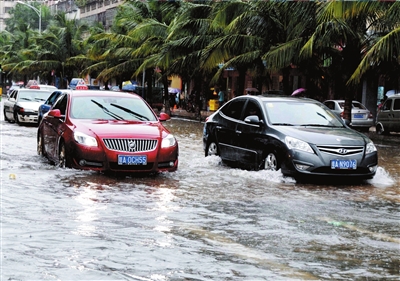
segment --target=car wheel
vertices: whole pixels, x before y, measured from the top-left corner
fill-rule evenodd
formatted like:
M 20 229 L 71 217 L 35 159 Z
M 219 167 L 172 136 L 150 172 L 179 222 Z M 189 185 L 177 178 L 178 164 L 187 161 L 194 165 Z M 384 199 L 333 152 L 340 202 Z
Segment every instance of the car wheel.
M 20 124 L 18 114 L 17 112 L 14 112 L 14 121 L 16 124 Z
M 218 156 L 219 154 L 219 150 L 218 145 L 216 141 L 213 140 L 208 143 L 208 144 L 205 151 L 205 156 Z
M 6 114 L 6 110 L 5 109 L 3 110 L 4 116 L 4 120 L 8 122 L 9 122 L 11 121 L 7 118 Z
M 377 125 L 376 126 L 376 133 L 379 135 L 384 135 L 388 134 L 381 124 Z
M 271 170 L 276 171 L 280 169 L 280 160 L 278 155 L 276 151 L 275 150 L 271 150 L 267 152 L 264 161 L 264 169 L 267 170 Z
M 70 162 L 68 154 L 65 143 L 63 141 L 60 143 L 59 154 L 59 159 L 58 166 L 61 168 L 70 168 L 71 166 L 71 162 Z
M 42 156 L 46 156 L 45 153 L 44 148 L 43 137 L 41 133 L 38 134 L 37 145 L 37 151 L 38 155 Z

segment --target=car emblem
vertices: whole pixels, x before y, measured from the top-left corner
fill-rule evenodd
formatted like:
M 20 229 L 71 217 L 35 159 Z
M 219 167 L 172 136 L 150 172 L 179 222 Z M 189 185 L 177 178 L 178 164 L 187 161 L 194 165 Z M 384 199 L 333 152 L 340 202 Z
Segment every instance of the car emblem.
M 132 141 L 131 141 L 128 143 L 129 151 L 134 151 L 132 152 L 136 151 L 136 142 Z
M 343 148 L 341 148 L 337 150 L 339 152 L 337 153 L 343 154 L 347 154 L 348 150 L 347 152 L 347 149 Z

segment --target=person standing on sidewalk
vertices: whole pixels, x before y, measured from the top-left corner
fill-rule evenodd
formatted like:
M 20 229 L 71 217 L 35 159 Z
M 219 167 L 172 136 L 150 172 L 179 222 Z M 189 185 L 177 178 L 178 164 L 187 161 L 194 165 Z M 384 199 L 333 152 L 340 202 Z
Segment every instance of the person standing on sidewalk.
M 224 92 L 221 90 L 219 90 L 218 94 L 219 108 L 221 108 L 224 103 Z

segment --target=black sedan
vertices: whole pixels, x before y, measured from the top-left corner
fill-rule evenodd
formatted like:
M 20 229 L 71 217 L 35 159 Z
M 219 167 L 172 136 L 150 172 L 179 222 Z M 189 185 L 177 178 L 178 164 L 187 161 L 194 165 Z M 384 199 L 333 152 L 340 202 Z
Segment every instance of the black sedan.
M 203 147 L 206 156 L 217 155 L 221 157 L 222 161 L 232 166 L 255 170 L 265 169 L 272 170 L 281 170 L 283 175 L 298 178 L 302 178 L 309 175 L 318 176 L 341 176 L 350 178 L 365 179 L 372 178 L 376 173 L 378 162 L 377 150 L 372 141 L 365 135 L 350 128 L 322 103 L 311 99 L 291 97 L 270 97 L 246 95 L 234 98 L 210 116 L 205 122 L 203 136 Z

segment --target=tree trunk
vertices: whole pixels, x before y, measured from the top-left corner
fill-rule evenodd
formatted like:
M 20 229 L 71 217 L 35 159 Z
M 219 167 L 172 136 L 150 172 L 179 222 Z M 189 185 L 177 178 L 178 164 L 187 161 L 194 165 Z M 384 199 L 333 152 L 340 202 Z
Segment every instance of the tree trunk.
M 165 113 L 168 113 L 166 114 L 171 115 L 171 110 L 169 100 L 168 83 L 168 81 L 167 76 L 163 75 L 162 78 L 164 89 L 163 93 L 164 91 L 163 97 L 164 101 Z

